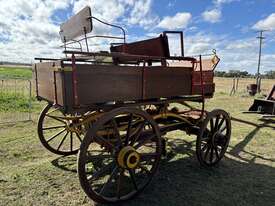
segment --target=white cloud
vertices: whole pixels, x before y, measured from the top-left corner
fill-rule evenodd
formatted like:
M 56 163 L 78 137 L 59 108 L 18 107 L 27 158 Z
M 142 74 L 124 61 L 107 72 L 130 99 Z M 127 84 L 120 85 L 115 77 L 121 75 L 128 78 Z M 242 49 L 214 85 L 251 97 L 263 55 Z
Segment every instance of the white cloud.
M 99 0 L 95 1 L 87 0 L 78 0 L 74 2 L 73 12 L 76 13 L 86 6 L 89 5 L 92 9 L 92 15 L 97 17 L 98 18 L 103 19 L 110 22 L 116 21 L 119 17 L 123 15 L 125 11 L 124 4 L 122 3 L 118 0 L 111 0 L 105 1 Z
M 212 2 L 214 5 L 212 9 L 208 9 L 203 12 L 202 15 L 203 20 L 207 22 L 214 23 L 220 22 L 222 17 L 222 8 L 224 4 L 229 4 L 229 3 L 238 1 L 240 0 L 213 0 Z
M 58 1 L 50 0 L 46 1 L 32 0 L 15 0 L 13 1 L 7 1 L 3 4 L 1 4 L 0 11 L 0 23 L 1 27 L 0 40 L 4 37 L 5 41 L 0 41 L 0 46 L 1 50 L 0 61 L 4 60 L 7 61 L 17 61 L 30 62 L 35 57 L 47 53 L 51 56 L 57 55 L 61 50 L 57 48 L 59 41 L 59 26 L 54 23 L 51 18 L 55 10 L 60 10 L 68 8 L 70 4 L 70 0 Z
M 94 16 L 111 23 L 117 22 L 119 20 L 120 24 L 122 22 L 127 24 L 139 26 L 143 27 L 148 28 L 152 25 L 156 24 L 158 20 L 157 16 L 152 14 L 152 6 L 153 0 L 107 0 L 109 1 L 101 0 L 94 1 L 88 0 L 76 0 L 73 9 L 74 13 L 80 10 L 87 5 L 91 6 L 93 15 Z M 102 27 L 101 24 L 97 26 Z M 105 28 L 106 31 L 106 25 Z
M 152 9 L 152 5 L 153 1 L 151 0 L 138 0 L 128 5 L 132 5 L 134 7 L 129 11 L 130 15 L 127 22 L 130 24 L 134 25 L 138 25 L 143 27 L 148 28 L 153 25 L 155 25 L 158 21 L 159 20 L 157 16 L 153 14 Z
M 62 56 L 62 49 L 58 47 L 61 43 L 59 35 L 59 25 L 64 19 L 60 19 L 56 12 L 63 12 L 62 17 L 65 13 L 65 19 L 67 19 L 72 15 L 80 10 L 85 6 L 90 5 L 92 9 L 92 15 L 108 22 L 117 24 L 124 23 L 135 25 L 148 28 L 152 25 L 156 25 L 159 20 L 157 16 L 153 15 L 151 9 L 153 0 L 99 0 L 95 1 L 87 0 L 49 0 L 45 1 L 39 0 L 14 0 L 12 1 L 5 1 L 0 8 L 0 61 L 15 61 L 28 62 L 32 61 L 34 57 L 44 56 L 49 57 L 58 57 Z M 110 27 L 94 22 L 94 34 L 107 34 L 114 33 L 116 36 L 120 30 L 111 30 Z M 107 45 L 109 41 L 96 41 L 91 40 L 90 42 L 95 43 L 94 48 L 100 48 L 104 42 L 105 46 L 104 49 L 108 49 L 109 45 Z
M 228 44 L 227 44 L 225 48 L 228 50 L 237 50 L 250 49 L 257 50 L 258 45 L 257 40 L 256 38 L 248 38 L 244 40 L 243 39 L 241 40 L 237 40 L 232 42 Z
M 176 15 L 171 17 L 172 16 L 167 16 L 162 19 L 158 25 L 159 28 L 170 29 L 181 29 L 186 28 L 192 17 L 193 16 L 189 13 L 177 13 Z
M 266 18 L 257 22 L 253 27 L 253 29 L 262 30 L 275 30 L 275 13 L 270 14 L 267 18 Z
M 214 4 L 219 5 L 220 5 L 233 2 L 236 1 L 241 1 L 239 0 L 213 0 Z
M 214 9 L 210 10 L 207 10 L 203 12 L 202 16 L 205 22 L 206 21 L 211 23 L 215 23 L 220 21 L 221 17 L 221 15 L 222 15 L 220 10 L 218 9 Z
M 228 36 L 222 35 L 216 35 L 209 33 L 200 32 L 195 34 L 185 36 L 185 52 L 186 56 L 190 56 L 202 54 L 207 54 L 211 53 L 212 49 L 216 49 L 217 53 L 221 60 L 217 68 L 219 70 L 229 70 L 231 69 L 236 70 L 245 70 L 251 73 L 256 73 L 257 70 L 258 52 L 259 47 L 257 38 L 245 38 L 236 40 L 232 39 Z M 265 52 L 265 46 L 264 44 L 262 57 L 261 72 L 262 72 L 274 69 L 275 55 L 273 54 L 269 54 Z M 179 45 L 174 45 L 174 47 L 179 47 Z
M 63 55 L 61 49 L 57 47 L 61 42 L 59 36 L 59 23 L 54 22 L 52 17 L 58 12 L 64 12 L 68 19 L 72 14 L 69 8 L 73 8 L 73 13 L 78 11 L 88 4 L 92 6 L 92 11 L 93 15 L 112 23 L 120 23 L 147 28 L 151 28 L 161 27 L 165 29 L 181 29 L 186 27 L 191 20 L 192 16 L 188 13 L 179 13 L 174 16 L 169 16 L 165 17 L 160 21 L 159 17 L 152 11 L 152 4 L 153 0 L 101 0 L 94 1 L 88 0 L 80 0 L 76 1 L 68 0 L 59 1 L 55 0 L 49 0 L 45 1 L 37 0 L 14 0 L 12 1 L 5 1 L 0 8 L 0 61 L 12 61 L 31 62 L 34 57 L 59 57 Z M 194 55 L 207 53 L 211 53 L 211 49 L 217 49 L 218 54 L 221 58 L 221 62 L 218 68 L 225 70 L 232 69 L 247 70 L 250 72 L 256 72 L 257 67 L 258 43 L 256 38 L 248 38 L 237 40 L 232 40 L 227 36 L 221 36 L 199 32 L 191 31 L 192 34 L 185 36 L 185 50 L 186 55 Z M 267 54 L 264 46 L 263 51 L 262 71 L 272 69 L 275 61 L 275 55 Z M 260 21 L 255 25 L 267 28 L 275 28 L 273 23 L 274 13 L 268 17 Z M 150 30 L 151 34 L 146 37 L 131 35 L 131 41 L 154 37 L 159 35 L 154 33 L 159 30 Z M 110 34 L 111 30 L 95 25 L 95 32 Z M 110 43 L 108 42 L 96 41 L 100 45 L 93 46 L 102 49 L 102 43 Z M 179 42 L 174 40 L 172 47 L 179 48 Z M 216 2 L 222 4 L 230 1 L 220 0 Z M 103 49 L 108 49 L 108 45 Z M 214 8 L 221 9 L 219 6 Z M 269 36 L 267 39 L 271 41 Z M 187 29 L 191 30 L 191 27 Z

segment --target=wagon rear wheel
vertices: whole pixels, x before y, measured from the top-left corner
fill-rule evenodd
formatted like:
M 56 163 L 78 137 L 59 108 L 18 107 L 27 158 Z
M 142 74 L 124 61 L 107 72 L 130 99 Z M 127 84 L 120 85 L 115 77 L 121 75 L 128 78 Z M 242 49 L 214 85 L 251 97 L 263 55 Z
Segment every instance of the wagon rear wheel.
M 55 154 L 62 155 L 69 155 L 76 154 L 78 151 L 83 138 L 83 134 L 72 128 L 71 126 L 76 123 L 77 120 L 68 120 L 65 116 L 59 109 L 55 108 L 49 103 L 42 111 L 39 117 L 38 124 L 38 135 L 40 140 L 44 147 L 50 151 Z M 79 127 L 79 131 L 82 129 Z
M 208 113 L 206 118 L 203 122 L 197 139 L 196 146 L 196 154 L 199 161 L 201 165 L 206 166 L 213 166 L 217 164 L 224 156 L 229 144 L 231 133 L 231 121 L 228 113 L 222 110 L 214 110 Z
M 133 197 L 139 193 L 149 184 L 159 165 L 161 154 L 161 144 L 160 133 L 158 127 L 152 118 L 146 112 L 132 108 L 119 108 L 107 113 L 101 117 L 87 133 L 81 145 L 78 157 L 78 172 L 81 186 L 87 195 L 94 201 L 102 203 L 115 203 L 127 200 Z

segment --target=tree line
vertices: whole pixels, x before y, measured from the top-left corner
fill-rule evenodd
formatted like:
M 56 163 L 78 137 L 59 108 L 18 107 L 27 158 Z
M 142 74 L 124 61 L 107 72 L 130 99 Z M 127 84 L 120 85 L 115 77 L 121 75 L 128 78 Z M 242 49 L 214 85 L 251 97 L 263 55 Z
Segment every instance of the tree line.
M 234 70 L 230 70 L 228 71 L 215 71 L 215 76 L 218 77 L 226 77 L 230 78 L 235 77 L 252 78 L 255 78 L 256 76 L 256 74 L 250 74 L 250 73 L 246 71 Z M 269 79 L 275 79 L 275 70 L 269 70 L 271 71 L 266 71 L 262 74 L 261 75 L 262 78 Z

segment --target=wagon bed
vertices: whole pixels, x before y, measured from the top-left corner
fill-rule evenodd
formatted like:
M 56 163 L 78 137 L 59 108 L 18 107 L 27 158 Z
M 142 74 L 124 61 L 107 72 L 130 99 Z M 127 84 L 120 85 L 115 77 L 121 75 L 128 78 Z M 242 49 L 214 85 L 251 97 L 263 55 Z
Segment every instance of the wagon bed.
M 55 61 L 45 62 L 41 62 L 34 65 L 34 69 L 36 82 L 36 92 L 38 99 L 42 99 L 60 106 L 69 111 L 79 107 L 83 108 L 98 104 L 110 102 L 148 101 L 153 99 L 168 98 L 178 98 L 192 95 L 196 95 L 198 99 L 202 99 L 202 94 L 205 97 L 212 97 L 215 90 L 215 85 L 213 82 L 213 70 L 204 71 L 196 70 L 191 65 L 200 63 L 193 58 L 181 58 L 181 62 L 186 61 L 190 63 L 189 67 L 184 66 L 146 66 L 126 65 L 100 64 L 91 63 L 87 62 L 83 62 L 83 54 L 87 57 L 90 53 L 82 53 L 82 57 L 75 57 L 74 60 L 67 58 Z

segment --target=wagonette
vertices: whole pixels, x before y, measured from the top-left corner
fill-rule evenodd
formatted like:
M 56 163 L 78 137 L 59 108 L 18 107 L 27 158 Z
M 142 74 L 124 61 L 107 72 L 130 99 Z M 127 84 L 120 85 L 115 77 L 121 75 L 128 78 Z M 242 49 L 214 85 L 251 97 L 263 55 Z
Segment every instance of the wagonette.
M 231 134 L 231 122 L 228 113 L 219 109 L 208 112 L 204 109 L 206 99 L 214 96 L 215 86 L 213 81 L 214 71 L 219 61 L 215 52 L 210 56 L 185 57 L 184 52 L 183 32 L 167 31 L 155 38 L 131 43 L 126 42 L 125 33 L 123 28 L 102 21 L 91 15 L 90 7 L 86 7 L 61 26 L 60 34 L 66 57 L 58 59 L 36 58 L 39 62 L 33 65 L 37 99 L 48 103 L 40 115 L 38 125 L 38 133 L 41 143 L 50 151 L 59 155 L 69 155 L 78 153 L 78 173 L 81 186 L 89 198 L 97 202 L 104 203 L 114 203 L 127 200 L 138 194 L 147 186 L 158 169 L 161 157 L 166 154 L 164 135 L 171 131 L 180 130 L 197 137 L 196 144 L 196 152 L 197 158 L 201 165 L 209 167 L 216 165 L 223 158 L 228 146 Z M 90 50 L 88 42 L 93 38 L 107 38 L 112 40 L 121 41 L 121 43 L 112 43 L 109 52 L 94 52 Z M 122 36 L 91 35 L 93 28 L 93 20 L 122 31 Z M 179 36 L 181 56 L 171 56 L 169 49 L 169 38 L 170 34 Z M 195 101 L 199 108 L 193 107 Z

